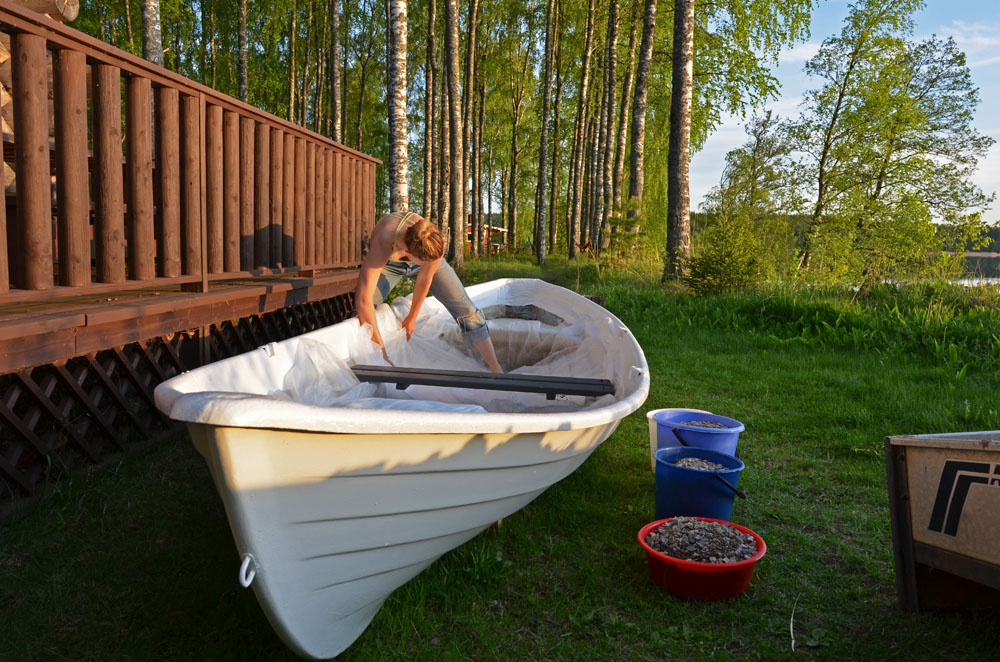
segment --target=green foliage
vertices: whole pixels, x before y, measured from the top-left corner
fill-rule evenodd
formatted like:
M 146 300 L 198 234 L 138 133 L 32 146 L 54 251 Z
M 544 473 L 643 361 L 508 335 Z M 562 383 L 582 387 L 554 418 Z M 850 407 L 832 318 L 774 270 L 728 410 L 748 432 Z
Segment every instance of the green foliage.
M 818 54 L 807 65 L 806 72 L 820 80 L 820 87 L 808 94 L 804 112 L 787 130 L 797 149 L 808 155 L 801 162 L 813 183 L 811 220 L 804 232 L 802 260 L 814 282 L 850 282 L 867 289 L 884 280 L 947 274 L 957 261 L 937 258 L 943 252 L 977 240 L 985 229 L 978 212 L 992 200 L 968 181 L 978 160 L 994 141 L 977 133 L 970 123 L 979 98 L 963 56 L 953 41 L 930 38 L 920 42 L 906 41 L 912 27 L 911 14 L 922 6 L 921 1 L 868 0 L 853 6 L 840 34 L 825 40 Z M 936 230 L 938 220 L 956 226 L 954 238 Z
M 698 247 L 689 262 L 687 275 L 683 279 L 695 292 L 702 295 L 750 289 L 760 281 L 759 263 L 757 257 L 760 253 L 760 245 L 747 217 L 735 217 L 724 214 L 703 231 Z
M 338 660 L 550 659 L 555 660 L 773 660 L 990 659 L 995 651 L 995 612 L 986 608 L 911 614 L 898 608 L 887 502 L 883 439 L 892 435 L 996 429 L 996 359 L 968 356 L 981 332 L 998 329 L 996 290 L 967 290 L 936 285 L 874 287 L 866 294 L 814 287 L 701 297 L 659 286 L 657 264 L 648 271 L 625 259 L 604 264 L 600 281 L 591 265 L 580 284 L 630 327 L 645 351 L 652 377 L 649 397 L 579 469 L 498 525 L 442 557 L 390 596 L 364 634 Z M 203 459 L 182 432 L 126 454 L 122 461 L 64 483 L 34 506 L 4 524 L 0 549 L 0 660 L 88 659 L 239 660 L 298 660 L 273 631 L 253 594 L 235 582 L 239 560 L 219 498 Z M 648 410 L 673 406 L 693 407 L 730 415 L 747 424 L 739 449 L 746 466 L 739 483 L 749 499 L 736 501 L 733 518 L 763 536 L 769 548 L 746 593 L 732 600 L 707 602 L 674 598 L 653 585 L 634 535 L 653 518 L 655 478 L 649 463 Z M 552 256 L 553 271 L 506 257 L 467 261 L 466 277 L 529 276 L 571 284 L 576 268 L 565 258 Z

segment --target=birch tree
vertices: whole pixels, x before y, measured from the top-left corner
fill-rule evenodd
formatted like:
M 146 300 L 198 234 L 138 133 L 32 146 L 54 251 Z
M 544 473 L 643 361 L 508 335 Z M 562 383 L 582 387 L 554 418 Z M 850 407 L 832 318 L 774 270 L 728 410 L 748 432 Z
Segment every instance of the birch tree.
M 340 21 L 340 0 L 330 0 L 330 26 L 331 30 L 329 75 L 330 87 L 331 110 L 330 115 L 330 135 L 334 141 L 343 142 L 343 114 L 341 94 Z M 244 4 L 247 0 L 241 0 Z
M 423 215 L 429 219 L 436 216 L 433 212 L 436 188 L 435 181 L 436 166 L 434 148 L 436 141 L 435 121 L 436 115 L 436 92 L 437 62 L 435 44 L 435 38 L 437 15 L 437 5 L 436 0 L 428 0 L 428 11 L 425 62 L 424 117 L 425 130 L 424 137 L 424 164 Z
M 605 56 L 603 118 L 601 124 L 600 139 L 599 171 L 602 183 L 597 204 L 598 211 L 595 216 L 597 243 L 598 251 L 607 247 L 610 240 L 610 230 L 609 221 L 613 196 L 612 185 L 614 150 L 613 130 L 615 123 L 615 115 L 618 28 L 618 0 L 610 0 L 608 11 L 608 21 Z
M 159 0 L 143 0 L 142 9 L 142 22 L 143 28 L 142 53 L 144 58 L 158 65 L 163 67 L 163 51 L 162 44 Z
M 534 242 L 537 262 L 540 266 L 546 263 L 547 236 L 546 225 L 546 191 L 549 119 L 552 85 L 552 74 L 554 54 L 554 0 L 548 0 L 546 15 L 545 55 L 543 79 L 543 100 L 541 112 L 541 129 L 538 162 L 538 177 L 536 191 Z
M 629 227 L 634 233 L 639 231 L 637 218 L 640 214 L 644 185 L 644 163 L 645 129 L 650 71 L 655 33 L 657 0 L 646 0 L 644 9 L 642 37 L 636 72 L 635 90 L 633 96 L 630 133 L 630 147 L 629 198 L 627 218 L 633 220 Z
M 690 206 L 689 185 L 690 133 L 693 87 L 693 77 L 695 0 L 675 0 L 672 61 L 672 74 L 668 173 L 667 248 L 664 275 L 664 279 L 680 277 L 683 273 L 684 263 L 690 256 Z
M 248 102 L 248 55 L 247 32 L 247 0 L 238 0 L 237 6 L 238 18 L 238 27 L 237 31 L 238 35 L 238 93 L 239 99 L 244 102 Z
M 389 151 L 388 175 L 389 179 L 389 203 L 391 211 L 404 211 L 409 209 L 408 135 L 406 110 L 407 102 L 407 0 L 386 0 L 387 16 L 389 31 L 387 43 L 387 95 L 388 105 Z
M 572 159 L 572 180 L 571 184 L 572 200 L 567 209 L 567 237 L 569 241 L 568 252 L 571 259 L 576 256 L 581 238 L 581 220 L 583 205 L 584 170 L 585 154 L 589 144 L 586 139 L 587 120 L 590 79 L 590 61 L 593 37 L 595 0 L 589 0 L 587 16 L 585 45 L 583 50 L 576 118 Z
M 451 166 L 449 212 L 452 254 L 451 262 L 454 267 L 461 268 L 464 264 L 465 226 L 465 215 L 464 192 L 465 187 L 462 151 L 461 147 L 464 133 L 462 122 L 460 78 L 459 40 L 459 15 L 457 0 L 446 0 L 446 28 L 445 33 L 446 57 L 448 62 L 447 81 L 448 91 L 449 139 L 452 146 L 451 155 Z

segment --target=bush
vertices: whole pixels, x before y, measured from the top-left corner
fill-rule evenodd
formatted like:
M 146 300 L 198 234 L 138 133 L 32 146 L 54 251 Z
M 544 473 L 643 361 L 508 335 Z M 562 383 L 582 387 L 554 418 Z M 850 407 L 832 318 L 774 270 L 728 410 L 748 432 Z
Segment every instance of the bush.
M 683 279 L 696 293 L 703 295 L 751 289 L 760 282 L 759 244 L 746 219 L 721 214 L 714 224 L 706 228 L 702 234 L 699 251 L 690 259 L 688 273 Z

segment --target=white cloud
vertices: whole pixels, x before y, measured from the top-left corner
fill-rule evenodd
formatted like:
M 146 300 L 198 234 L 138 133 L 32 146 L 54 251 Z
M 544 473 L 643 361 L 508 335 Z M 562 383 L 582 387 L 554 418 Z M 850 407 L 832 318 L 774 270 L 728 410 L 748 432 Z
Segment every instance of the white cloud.
M 966 54 L 968 66 L 972 69 L 993 65 L 1000 62 L 1000 56 L 995 55 L 1000 48 L 1000 25 L 979 22 L 971 23 L 956 18 L 948 24 L 942 25 L 936 31 L 939 36 L 952 36 L 961 50 Z
M 779 61 L 782 65 L 796 64 L 798 63 L 803 64 L 817 54 L 821 45 L 819 42 L 805 42 L 807 43 L 798 44 L 780 54 Z

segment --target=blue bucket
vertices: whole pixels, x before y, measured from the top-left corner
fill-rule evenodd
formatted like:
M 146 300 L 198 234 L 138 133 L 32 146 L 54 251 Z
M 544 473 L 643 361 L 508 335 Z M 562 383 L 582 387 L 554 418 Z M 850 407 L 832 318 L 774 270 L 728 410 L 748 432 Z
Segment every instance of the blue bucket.
M 735 495 L 744 496 L 738 487 L 739 475 L 746 465 L 734 456 L 696 447 L 669 447 L 656 450 L 655 520 L 678 516 L 706 517 L 730 521 Z M 673 463 L 687 457 L 699 458 L 723 465 L 727 469 L 714 471 L 699 470 L 678 466 Z
M 718 415 L 699 412 L 695 410 L 675 410 L 661 412 L 653 415 L 657 425 L 657 448 L 684 446 L 703 448 L 734 456 L 737 456 L 737 444 L 741 432 L 745 430 L 744 424 L 735 419 Z M 726 426 L 722 428 L 703 427 L 685 423 L 689 422 L 703 422 L 705 421 Z

